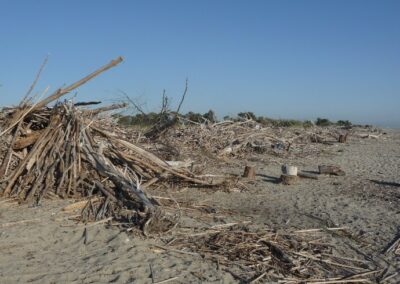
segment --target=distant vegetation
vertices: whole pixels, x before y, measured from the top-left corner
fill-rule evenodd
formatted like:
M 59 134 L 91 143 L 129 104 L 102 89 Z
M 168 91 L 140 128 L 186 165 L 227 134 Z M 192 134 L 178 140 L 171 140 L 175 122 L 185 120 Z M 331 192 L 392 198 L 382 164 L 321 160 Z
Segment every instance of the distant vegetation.
M 336 124 L 340 126 L 352 126 L 352 123 L 348 120 L 338 120 Z
M 302 127 L 307 128 L 315 125 L 323 127 L 334 125 L 348 127 L 353 124 L 348 120 L 340 120 L 336 122 L 333 122 L 326 118 L 317 118 L 314 122 L 310 120 L 300 121 L 302 120 L 286 119 L 277 119 L 261 116 L 257 116 L 252 112 L 239 112 L 235 117 L 227 116 L 223 117 L 223 121 L 243 121 L 249 119 L 253 120 L 265 126 L 280 127 Z M 134 115 L 125 115 L 117 114 L 113 116 L 118 119 L 118 124 L 126 126 L 132 126 L 149 127 L 166 118 L 164 117 L 170 114 L 166 113 L 159 113 L 151 112 L 146 114 L 141 113 Z M 218 122 L 217 115 L 213 110 L 210 110 L 203 114 L 194 112 L 190 112 L 180 115 L 181 119 L 181 123 L 213 123 Z
M 329 119 L 323 118 L 317 118 L 317 120 L 315 122 L 316 125 L 319 126 L 329 126 L 333 124 Z

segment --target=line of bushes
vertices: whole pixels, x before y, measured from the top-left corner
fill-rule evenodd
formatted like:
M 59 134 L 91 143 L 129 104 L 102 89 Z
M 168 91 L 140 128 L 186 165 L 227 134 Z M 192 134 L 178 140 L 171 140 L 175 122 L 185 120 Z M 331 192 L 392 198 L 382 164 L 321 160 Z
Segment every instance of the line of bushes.
M 324 127 L 334 125 L 349 127 L 353 124 L 348 120 L 340 120 L 336 122 L 333 122 L 326 118 L 317 118 L 314 122 L 310 120 L 300 121 L 302 120 L 286 119 L 274 119 L 262 116 L 257 116 L 252 112 L 239 112 L 236 117 L 226 116 L 222 120 L 241 121 L 251 119 L 265 126 L 282 127 L 303 127 L 307 128 L 315 125 Z M 132 126 L 149 127 L 166 118 L 170 114 L 166 113 L 161 113 L 149 112 L 151 113 L 144 114 L 140 113 L 135 115 L 125 115 L 117 114 L 113 116 L 118 119 L 118 124 L 126 126 Z M 184 119 L 191 121 L 198 123 L 213 123 L 218 122 L 217 116 L 213 110 L 210 110 L 203 114 L 194 112 L 190 112 L 180 115 Z

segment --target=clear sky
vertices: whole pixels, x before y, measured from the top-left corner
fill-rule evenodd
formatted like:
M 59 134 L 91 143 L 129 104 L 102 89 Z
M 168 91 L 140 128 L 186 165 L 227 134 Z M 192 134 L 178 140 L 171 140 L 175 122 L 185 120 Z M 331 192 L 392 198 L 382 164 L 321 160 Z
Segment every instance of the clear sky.
M 359 123 L 369 123 L 400 128 L 400 1 L 337 0 L 247 1 L 197 0 L 121 1 L 67 0 L 37 1 L 0 0 L 0 105 L 16 104 L 26 92 L 45 56 L 51 54 L 37 90 L 42 90 L 48 85 L 54 90 L 62 85 L 71 83 L 120 55 L 126 59 L 122 65 L 111 70 L 78 89 L 78 100 L 98 99 L 109 103 L 119 98 L 119 88 L 146 105 L 145 110 L 154 111 L 159 107 L 163 88 L 176 104 L 184 88 L 185 77 L 189 77 L 189 93 L 183 109 L 204 112 L 211 108 L 221 116 L 245 111 L 276 118 L 314 119 L 318 117 L 327 117 L 333 120 L 346 119 Z

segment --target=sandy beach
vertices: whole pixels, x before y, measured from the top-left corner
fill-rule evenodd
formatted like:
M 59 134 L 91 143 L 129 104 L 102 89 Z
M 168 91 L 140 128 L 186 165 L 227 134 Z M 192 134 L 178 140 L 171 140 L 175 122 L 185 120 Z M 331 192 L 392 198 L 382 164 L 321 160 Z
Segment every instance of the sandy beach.
M 243 160 L 227 161 L 224 168 L 213 169 L 217 172 L 241 174 L 244 166 L 249 163 L 255 166 L 258 174 L 256 180 L 247 184 L 247 189 L 227 191 L 191 188 L 181 189 L 162 189 L 149 191 L 152 195 L 170 197 L 199 204 L 206 204 L 229 213 L 225 215 L 224 222 L 249 222 L 253 228 L 271 228 L 275 230 L 300 230 L 317 228 L 346 227 L 353 237 L 333 235 L 332 239 L 348 258 L 371 259 L 380 264 L 386 276 L 385 283 L 400 283 L 400 255 L 394 250 L 383 253 L 400 232 L 400 130 L 385 130 L 386 134 L 376 139 L 350 138 L 349 143 L 331 145 L 317 155 L 302 157 L 283 158 L 264 155 L 250 156 Z M 61 210 L 75 200 L 44 200 L 39 207 L 28 207 L 7 199 L 0 199 L 0 283 L 240 283 L 240 279 L 216 263 L 193 254 L 176 252 L 172 249 L 164 249 L 166 236 L 145 236 L 122 230 L 117 226 L 98 224 L 88 224 L 76 223 L 73 219 L 73 213 Z M 291 163 L 304 170 L 314 172 L 319 164 L 336 164 L 346 172 L 346 176 L 321 176 L 319 180 L 303 179 L 292 185 L 283 185 L 276 182 L 281 172 L 280 164 Z M 180 226 L 188 227 L 195 222 L 186 216 Z M 203 222 L 209 226 L 213 225 L 213 219 Z

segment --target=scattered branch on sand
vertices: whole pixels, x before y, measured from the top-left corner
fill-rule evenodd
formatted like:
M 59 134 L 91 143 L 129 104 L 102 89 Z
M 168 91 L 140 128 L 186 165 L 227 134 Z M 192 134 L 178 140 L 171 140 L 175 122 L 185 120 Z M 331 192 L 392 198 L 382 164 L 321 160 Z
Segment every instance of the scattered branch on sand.
M 8 227 L 21 224 L 31 223 L 40 222 L 41 220 L 37 218 L 28 220 L 23 220 L 12 222 L 11 222 L 0 224 L 0 227 L 5 228 L 3 227 Z
M 322 243 L 312 242 L 316 238 L 311 235 L 296 233 L 278 233 L 271 231 L 254 231 L 243 225 L 236 225 L 217 229 L 206 229 L 203 234 L 199 233 L 191 236 L 183 234 L 174 241 L 174 246 L 179 250 L 185 249 L 185 254 L 188 249 L 200 253 L 204 258 L 216 261 L 221 265 L 232 268 L 237 266 L 248 274 L 239 277 L 250 283 L 256 282 L 261 279 L 266 282 L 305 283 L 334 283 L 338 282 L 343 283 L 370 282 L 369 276 L 375 275 L 381 271 L 376 269 L 374 263 L 356 259 L 337 256 L 332 250 L 332 246 Z M 307 230 L 307 232 L 319 232 L 319 230 Z M 344 228 L 329 228 L 337 230 Z
M 173 277 L 162 281 L 156 282 L 153 283 L 155 284 L 161 284 L 166 283 L 179 279 L 179 277 Z
M 384 254 L 386 254 L 394 250 L 395 250 L 395 253 L 398 254 L 398 252 L 400 249 L 400 231 L 395 237 L 385 248 L 382 252 Z
M 382 133 L 377 135 L 371 134 L 360 134 L 359 137 L 361 138 L 365 138 L 363 139 L 368 138 L 379 139 L 380 136 L 381 138 Z

